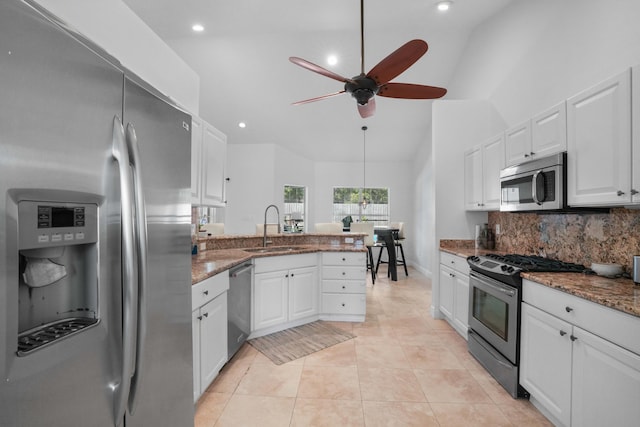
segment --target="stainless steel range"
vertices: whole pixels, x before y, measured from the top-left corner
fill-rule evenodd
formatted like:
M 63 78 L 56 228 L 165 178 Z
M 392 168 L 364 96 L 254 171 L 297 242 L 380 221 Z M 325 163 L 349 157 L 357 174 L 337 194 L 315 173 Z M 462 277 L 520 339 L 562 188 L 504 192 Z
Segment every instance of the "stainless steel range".
M 470 296 L 468 346 L 470 352 L 514 398 L 521 397 L 528 397 L 528 392 L 519 385 L 518 374 L 519 359 L 520 309 L 522 298 L 522 285 L 521 272 L 583 272 L 587 269 L 583 266 L 537 256 L 488 254 L 483 256 L 468 256 L 467 261 L 471 268 L 469 288 Z

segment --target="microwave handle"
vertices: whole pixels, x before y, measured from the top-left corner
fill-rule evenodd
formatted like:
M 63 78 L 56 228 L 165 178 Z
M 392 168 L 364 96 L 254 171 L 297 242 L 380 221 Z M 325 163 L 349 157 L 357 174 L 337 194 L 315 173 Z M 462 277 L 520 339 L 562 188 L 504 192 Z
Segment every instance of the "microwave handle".
M 532 177 L 532 197 L 534 202 L 539 205 L 542 205 L 542 202 L 545 200 L 546 196 L 544 193 L 544 176 L 541 170 L 537 170 Z M 538 184 L 541 183 L 540 188 L 540 192 L 538 190 Z M 538 197 L 538 193 L 541 193 L 540 196 L 542 197 Z

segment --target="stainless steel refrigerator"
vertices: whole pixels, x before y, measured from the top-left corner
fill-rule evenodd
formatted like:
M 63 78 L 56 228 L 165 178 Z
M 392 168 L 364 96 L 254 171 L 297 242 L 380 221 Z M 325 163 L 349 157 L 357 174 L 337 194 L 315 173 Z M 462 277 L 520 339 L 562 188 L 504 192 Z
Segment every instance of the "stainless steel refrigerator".
M 190 197 L 190 118 L 96 46 L 33 4 L 17 0 L 2 0 L 0 7 L 0 426 L 193 426 L 191 314 Z

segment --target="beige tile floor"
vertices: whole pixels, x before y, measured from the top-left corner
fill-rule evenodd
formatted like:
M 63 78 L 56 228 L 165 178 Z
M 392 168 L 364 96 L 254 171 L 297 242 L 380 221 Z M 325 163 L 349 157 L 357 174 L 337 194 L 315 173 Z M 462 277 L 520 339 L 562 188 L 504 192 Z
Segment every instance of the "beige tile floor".
M 431 302 L 431 284 L 429 279 L 410 268 L 409 277 L 400 274 L 397 282 L 390 281 L 382 274 L 373 287 L 368 277 L 367 292 L 367 317 L 364 323 L 333 322 L 333 324 L 354 333 L 356 338 L 294 361 L 278 366 L 249 345 L 245 345 L 224 368 L 196 405 L 195 427 L 345 426 L 385 427 L 396 426 L 444 427 L 465 426 L 552 426 L 527 400 L 513 400 L 467 352 L 466 343 L 445 321 L 433 319 L 428 312 Z

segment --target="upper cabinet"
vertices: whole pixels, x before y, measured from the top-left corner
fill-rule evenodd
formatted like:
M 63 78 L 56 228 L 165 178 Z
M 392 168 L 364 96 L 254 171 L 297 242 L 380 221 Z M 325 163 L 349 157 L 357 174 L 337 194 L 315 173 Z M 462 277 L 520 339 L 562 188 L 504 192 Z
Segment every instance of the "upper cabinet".
M 226 154 L 227 138 L 224 134 L 208 123 L 197 117 L 192 117 L 191 187 L 192 205 L 225 207 L 225 178 Z
M 505 145 L 506 165 L 511 166 L 531 160 L 562 152 L 567 150 L 566 133 L 566 103 L 562 102 L 526 121 L 505 131 Z
M 632 68 L 632 77 L 633 81 L 632 90 L 632 110 L 634 113 L 632 119 L 632 183 L 630 193 L 632 203 L 636 204 L 640 203 L 640 112 L 640 66 L 636 66 Z
M 567 139 L 568 151 L 567 196 L 569 206 L 612 206 L 632 203 L 632 197 L 636 197 L 638 187 L 632 187 L 631 91 L 631 70 L 626 71 L 574 96 L 567 101 Z
M 499 178 L 500 170 L 505 166 L 505 156 L 504 136 L 502 133 L 489 139 L 482 144 L 468 150 L 464 153 L 465 191 L 465 209 L 482 211 L 499 210 L 500 200 L 500 185 Z
M 531 119 L 531 150 L 530 154 L 535 158 L 544 157 L 566 151 L 567 146 L 566 104 L 564 101 L 537 115 Z
M 531 137 L 531 121 L 528 120 L 505 131 L 505 146 L 506 164 L 510 166 L 511 165 L 522 163 L 531 159 L 532 154 Z

